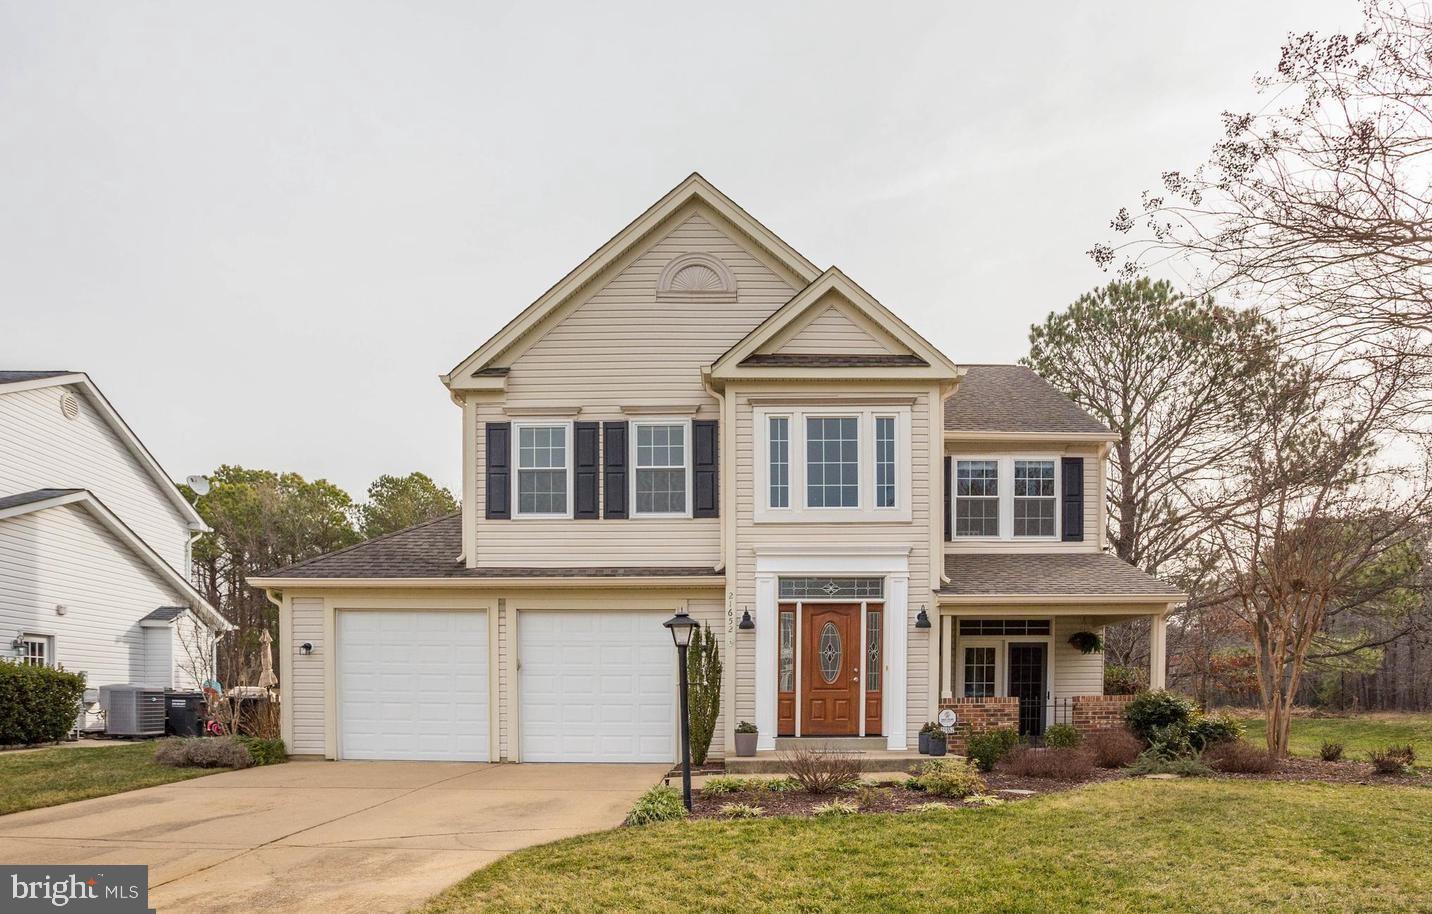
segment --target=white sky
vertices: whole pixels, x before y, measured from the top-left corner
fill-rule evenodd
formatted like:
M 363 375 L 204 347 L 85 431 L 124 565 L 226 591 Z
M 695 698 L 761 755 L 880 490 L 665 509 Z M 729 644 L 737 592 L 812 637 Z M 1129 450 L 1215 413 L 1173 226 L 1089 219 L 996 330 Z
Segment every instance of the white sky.
M 173 476 L 181 477 L 227 462 L 331 478 L 359 498 L 375 475 L 421 469 L 456 491 L 460 477 L 458 412 L 435 379 L 689 172 L 696 169 L 821 267 L 836 264 L 958 361 L 1012 361 L 1024 353 L 1028 326 L 1106 279 L 1084 255 L 1120 204 L 1131 203 L 1167 169 L 1196 165 L 1218 134 L 1220 111 L 1258 105 L 1251 76 L 1272 67 L 1285 32 L 1357 28 L 1357 0 L 978 4 L 594 3 L 507 6 L 473 3 L 0 3 L 0 367 L 87 370 Z

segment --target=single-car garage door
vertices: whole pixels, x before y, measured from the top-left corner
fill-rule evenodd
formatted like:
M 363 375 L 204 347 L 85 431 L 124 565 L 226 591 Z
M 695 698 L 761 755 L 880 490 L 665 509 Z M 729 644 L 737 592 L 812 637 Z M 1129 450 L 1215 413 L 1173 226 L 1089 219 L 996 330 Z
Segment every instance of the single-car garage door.
M 528 611 L 518 614 L 520 754 L 523 761 L 568 762 L 671 762 L 676 758 L 675 651 L 669 634 L 661 625 L 664 615 L 650 612 Z
M 337 695 L 341 757 L 349 759 L 489 760 L 489 715 L 487 618 L 482 611 L 341 611 L 337 613 Z

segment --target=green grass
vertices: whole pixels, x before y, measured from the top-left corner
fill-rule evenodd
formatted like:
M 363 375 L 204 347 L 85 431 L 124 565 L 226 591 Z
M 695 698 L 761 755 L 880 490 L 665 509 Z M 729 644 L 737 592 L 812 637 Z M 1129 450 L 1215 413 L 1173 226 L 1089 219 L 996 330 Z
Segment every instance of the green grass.
M 1312 718 L 1294 718 L 1290 732 L 1290 749 L 1293 755 L 1314 758 L 1318 757 L 1320 746 L 1325 740 L 1344 743 L 1346 759 L 1366 762 L 1368 751 L 1395 744 L 1413 744 L 1419 768 L 1432 766 L 1432 714 L 1387 712 L 1344 717 Z M 1249 740 L 1262 745 L 1265 738 L 1265 721 L 1261 719 L 1247 721 Z
M 172 768 L 154 763 L 155 743 L 146 742 L 113 747 L 89 748 L 58 748 L 0 754 L 0 815 L 118 793 L 213 774 L 224 769 Z
M 1369 787 L 1286 782 L 1134 779 L 1106 783 L 993 808 L 845 817 L 837 820 L 777 819 L 677 822 L 601 833 L 519 851 L 471 875 L 418 910 L 424 914 L 468 912 L 732 912 L 929 912 L 1111 912 L 1123 914 L 1166 912 L 1429 912 L 1432 903 L 1432 790 L 1425 787 Z

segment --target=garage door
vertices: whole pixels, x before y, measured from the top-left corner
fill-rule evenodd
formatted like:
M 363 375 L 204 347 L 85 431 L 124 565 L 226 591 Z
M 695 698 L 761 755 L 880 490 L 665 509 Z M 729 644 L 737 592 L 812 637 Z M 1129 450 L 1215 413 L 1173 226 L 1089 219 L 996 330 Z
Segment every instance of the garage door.
M 531 611 L 520 613 L 518 627 L 521 758 L 525 761 L 572 762 L 671 762 L 676 758 L 675 651 L 669 633 L 660 625 L 665 617 L 658 613 Z
M 489 760 L 489 705 L 486 613 L 465 611 L 344 611 L 337 613 L 337 695 L 341 757 L 350 759 Z

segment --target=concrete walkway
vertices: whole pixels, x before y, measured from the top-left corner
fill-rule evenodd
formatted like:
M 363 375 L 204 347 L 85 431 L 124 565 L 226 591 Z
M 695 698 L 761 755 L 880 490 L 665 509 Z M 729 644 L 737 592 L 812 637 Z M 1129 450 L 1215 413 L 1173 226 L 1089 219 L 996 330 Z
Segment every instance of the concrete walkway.
M 477 763 L 305 761 L 229 773 L 0 817 L 0 862 L 11 864 L 148 864 L 151 904 L 160 914 L 249 912 L 401 912 L 510 851 L 620 824 L 636 797 L 665 775 L 662 765 L 493 765 Z

